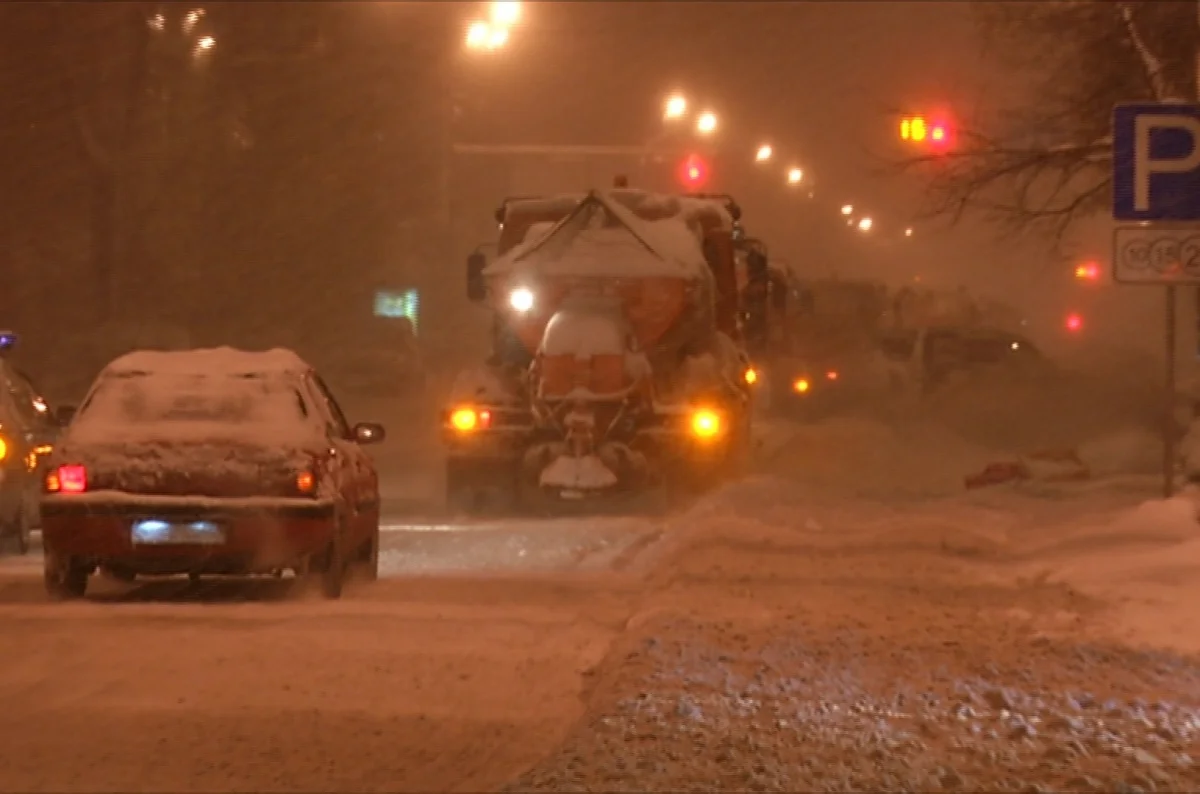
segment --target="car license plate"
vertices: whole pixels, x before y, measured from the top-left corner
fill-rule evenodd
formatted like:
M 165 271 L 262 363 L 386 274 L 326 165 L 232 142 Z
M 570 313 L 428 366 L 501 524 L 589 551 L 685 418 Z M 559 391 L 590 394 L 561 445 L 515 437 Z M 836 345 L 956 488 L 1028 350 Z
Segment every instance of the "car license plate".
M 131 540 L 136 545 L 218 545 L 225 542 L 225 531 L 220 525 L 212 521 L 203 520 L 185 521 L 169 521 L 161 519 L 143 519 L 133 522 L 131 530 Z

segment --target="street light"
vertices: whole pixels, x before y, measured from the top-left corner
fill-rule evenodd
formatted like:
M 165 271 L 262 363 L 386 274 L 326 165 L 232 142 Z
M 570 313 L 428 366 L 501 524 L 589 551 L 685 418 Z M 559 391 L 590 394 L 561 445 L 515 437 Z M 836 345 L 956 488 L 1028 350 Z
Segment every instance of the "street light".
M 495 50 L 501 48 L 507 43 L 509 36 L 507 28 L 494 28 L 491 31 L 487 41 L 486 48 L 490 50 Z
M 504 47 L 508 40 L 509 33 L 507 28 L 494 25 L 482 20 L 478 20 L 471 23 L 467 31 L 465 41 L 467 48 L 473 50 L 494 51 Z
M 700 115 L 697 121 L 697 131 L 702 134 L 709 134 L 715 131 L 717 124 L 717 118 L 714 113 L 707 111 Z
M 793 166 L 787 173 L 787 182 L 792 185 L 800 183 L 803 178 L 803 173 L 802 169 Z
M 475 21 L 469 25 L 466 35 L 466 46 L 470 49 L 476 50 L 483 49 L 487 46 L 492 30 L 490 25 L 484 21 Z
M 686 98 L 678 94 L 670 96 L 666 101 L 664 108 L 664 117 L 667 119 L 676 119 L 680 118 L 686 113 L 688 104 Z
M 507 29 L 513 26 L 520 20 L 521 14 L 521 2 L 509 1 L 507 2 L 493 2 L 491 5 L 491 11 L 490 15 L 492 23 L 499 28 Z
M 873 226 L 873 222 L 871 218 L 867 217 L 862 219 L 858 222 L 858 229 L 863 232 L 869 232 Z
M 182 28 L 185 35 L 190 34 L 202 17 L 206 16 L 204 9 L 191 9 L 184 17 L 182 23 Z
M 905 229 L 905 233 L 904 231 L 906 237 L 911 237 L 913 234 L 913 229 L 910 227 Z
M 755 158 L 756 162 L 763 162 L 768 161 L 772 157 L 773 151 L 772 147 L 767 144 L 763 144 L 757 150 Z
M 849 216 L 853 213 L 854 209 L 852 205 L 846 204 L 841 207 L 841 214 L 844 216 Z

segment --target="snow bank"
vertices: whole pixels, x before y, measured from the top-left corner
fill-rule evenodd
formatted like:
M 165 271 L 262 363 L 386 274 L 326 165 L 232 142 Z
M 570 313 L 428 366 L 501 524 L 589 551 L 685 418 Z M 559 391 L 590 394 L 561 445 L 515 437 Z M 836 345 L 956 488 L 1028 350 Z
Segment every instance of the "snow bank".
M 1044 530 L 1057 540 L 1032 552 L 1025 570 L 1050 581 L 1067 583 L 1113 606 L 1112 622 L 1114 631 L 1126 641 L 1173 648 L 1186 652 L 1200 652 L 1200 630 L 1195 621 L 1196 604 L 1200 601 L 1200 523 L 1197 519 L 1198 494 L 1190 492 L 1172 499 L 1150 501 L 1102 518 L 1087 518 Z
M 527 235 L 524 241 L 489 264 L 485 271 L 487 275 L 532 272 L 542 275 L 628 277 L 658 276 L 702 279 L 710 277 L 698 233 L 682 219 L 643 220 L 606 194 L 597 192 L 591 194 L 566 217 L 547 232 L 536 235 Z

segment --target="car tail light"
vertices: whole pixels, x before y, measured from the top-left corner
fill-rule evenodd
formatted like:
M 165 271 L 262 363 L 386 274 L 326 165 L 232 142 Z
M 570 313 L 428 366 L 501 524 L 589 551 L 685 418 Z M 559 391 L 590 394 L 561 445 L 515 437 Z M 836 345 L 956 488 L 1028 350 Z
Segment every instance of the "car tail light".
M 297 474 L 295 482 L 296 488 L 302 495 L 311 495 L 315 493 L 317 485 L 316 477 L 312 471 L 303 471 Z
M 45 481 L 45 490 L 50 493 L 84 493 L 87 488 L 87 481 L 86 468 L 82 465 L 64 465 L 48 472 Z

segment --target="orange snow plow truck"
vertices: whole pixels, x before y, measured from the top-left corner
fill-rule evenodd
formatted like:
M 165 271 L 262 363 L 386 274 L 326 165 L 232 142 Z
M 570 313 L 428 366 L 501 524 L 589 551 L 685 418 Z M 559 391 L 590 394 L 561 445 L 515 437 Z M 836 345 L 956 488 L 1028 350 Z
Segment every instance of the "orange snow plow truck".
M 467 513 L 560 506 L 566 503 L 689 490 L 725 477 L 749 449 L 751 385 L 756 378 L 739 341 L 737 289 L 731 236 L 740 210 L 729 197 L 659 195 L 623 187 L 550 198 L 508 198 L 496 212 L 501 231 L 495 257 L 490 262 L 478 251 L 467 259 L 468 299 L 488 304 L 493 314 L 492 353 L 483 368 L 460 373 L 443 418 L 447 448 L 447 498 L 451 508 Z

